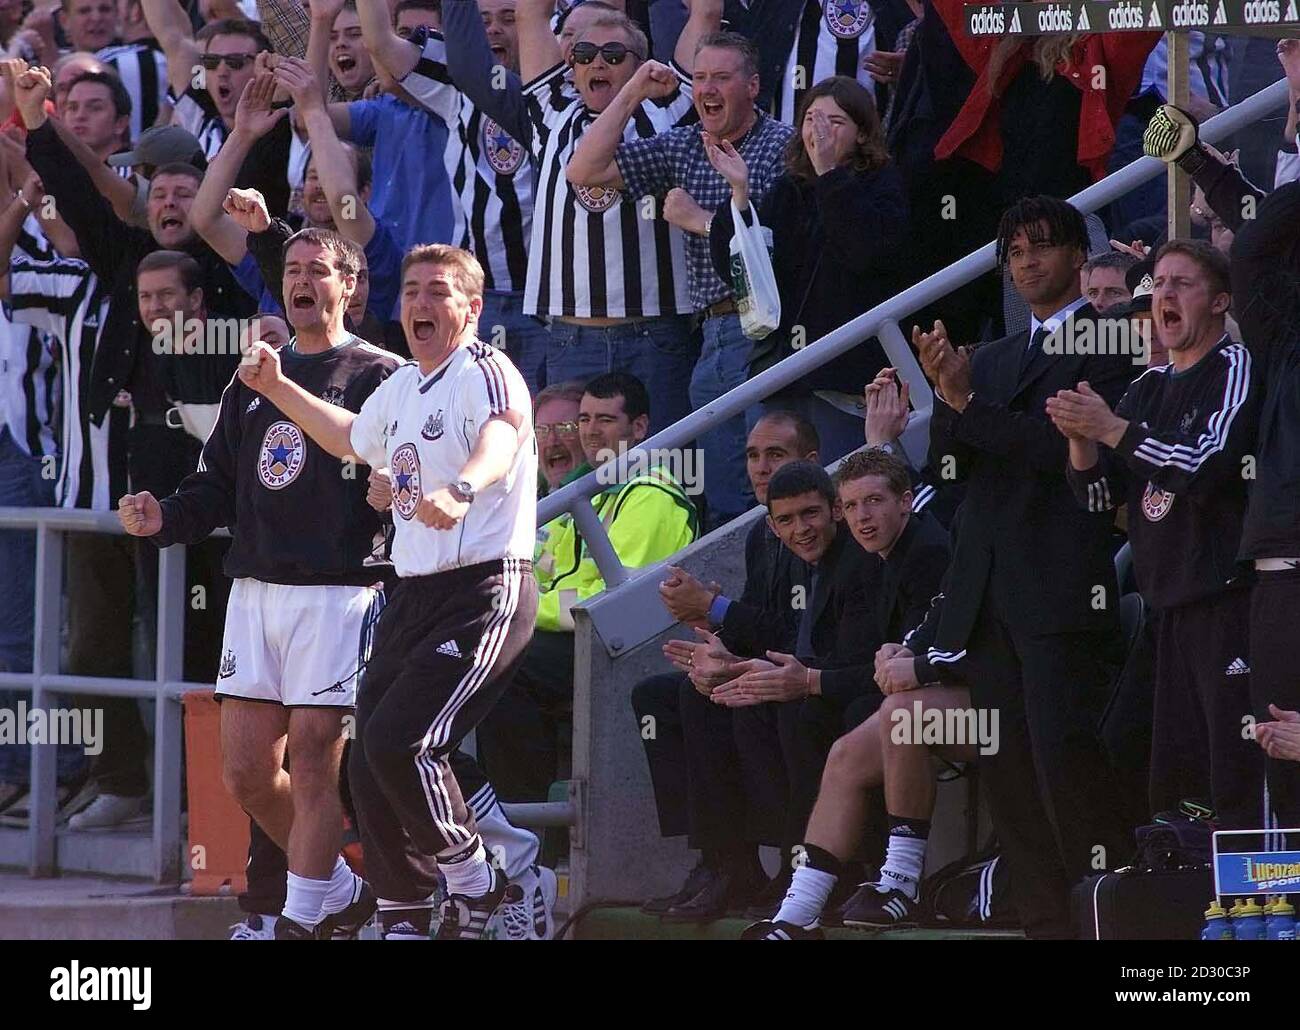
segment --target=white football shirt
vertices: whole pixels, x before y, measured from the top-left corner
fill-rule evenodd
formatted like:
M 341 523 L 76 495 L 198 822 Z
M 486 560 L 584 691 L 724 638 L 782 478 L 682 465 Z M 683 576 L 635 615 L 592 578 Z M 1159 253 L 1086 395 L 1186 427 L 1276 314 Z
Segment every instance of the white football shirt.
M 352 425 L 351 442 L 356 455 L 375 468 L 388 467 L 392 478 L 395 533 L 392 556 L 399 577 L 420 576 L 509 557 L 532 560 L 536 529 L 537 448 L 532 426 L 530 397 L 521 374 L 502 352 L 477 340 L 459 347 L 441 366 L 424 376 L 415 361 L 400 367 L 369 396 Z M 435 530 L 414 517 L 422 495 L 457 480 L 485 423 L 509 409 L 522 415 L 520 445 L 508 474 L 478 493 L 461 523 L 452 530 Z

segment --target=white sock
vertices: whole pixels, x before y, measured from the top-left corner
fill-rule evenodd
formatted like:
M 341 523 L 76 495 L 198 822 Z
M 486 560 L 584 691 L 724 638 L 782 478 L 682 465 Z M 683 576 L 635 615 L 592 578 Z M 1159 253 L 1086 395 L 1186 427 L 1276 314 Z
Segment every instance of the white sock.
M 323 905 L 331 881 L 327 879 L 318 880 L 308 878 L 289 872 L 287 876 L 286 902 L 282 914 L 308 930 L 321 922 Z
M 810 929 L 818 926 L 820 917 L 828 898 L 838 879 L 834 874 L 807 866 L 797 866 L 794 871 L 790 887 L 775 917 L 775 921 L 783 921 Z
M 885 863 L 881 870 L 880 881 L 882 888 L 900 890 L 913 900 L 917 900 L 920 880 L 924 864 L 927 840 L 918 836 L 890 833 Z
M 482 814 L 474 812 L 477 827 L 487 852 L 504 871 L 508 879 L 514 881 L 525 875 L 537 861 L 540 845 L 538 837 L 531 832 L 510 823 L 499 804 L 494 801 Z
M 487 860 L 486 852 L 480 840 L 467 857 L 455 862 L 446 862 L 444 856 L 439 856 L 439 867 L 446 880 L 448 894 L 457 894 L 468 897 L 477 897 L 487 894 L 493 886 L 493 871 Z M 457 849 L 460 854 L 465 849 Z
M 357 898 L 361 881 L 351 870 L 344 859 L 340 856 L 336 859 L 336 863 L 328 882 L 329 886 L 323 902 L 323 914 L 327 915 L 339 912 L 351 905 Z

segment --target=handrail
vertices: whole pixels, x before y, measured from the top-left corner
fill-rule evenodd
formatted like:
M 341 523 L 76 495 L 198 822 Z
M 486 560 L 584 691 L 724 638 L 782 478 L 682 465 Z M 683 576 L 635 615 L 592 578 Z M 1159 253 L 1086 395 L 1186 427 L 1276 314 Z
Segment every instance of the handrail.
M 931 304 L 993 269 L 995 260 L 994 243 L 989 243 L 873 308 L 663 430 L 628 451 L 629 460 L 638 453 L 679 448 L 728 419 L 796 381 L 873 336 L 881 336 L 886 351 L 912 385 L 914 398 L 929 397 L 928 389 L 919 395 L 915 388 L 920 369 L 909 348 L 898 353 L 898 324 L 912 313 Z M 568 511 L 591 527 L 580 526 L 590 552 L 610 588 L 627 580 L 628 571 L 615 556 L 605 528 L 598 520 L 584 520 L 586 502 L 607 487 L 594 470 L 543 499 L 538 506 L 539 526 Z M 1093 212 L 1165 171 L 1167 166 L 1158 158 L 1142 157 L 1069 198 L 1084 213 Z M 1220 139 L 1262 118 L 1287 98 L 1287 83 L 1283 78 L 1200 125 L 1200 138 L 1210 143 Z

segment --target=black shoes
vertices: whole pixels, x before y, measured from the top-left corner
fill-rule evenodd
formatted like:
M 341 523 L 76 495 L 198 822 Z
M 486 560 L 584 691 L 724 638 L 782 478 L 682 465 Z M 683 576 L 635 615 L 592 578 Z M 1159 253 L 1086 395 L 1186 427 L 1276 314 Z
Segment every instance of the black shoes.
M 665 922 L 689 923 L 708 923 L 723 917 L 729 910 L 743 908 L 754 899 L 760 888 L 760 883 L 753 876 L 727 871 L 706 870 L 707 879 L 699 891 L 687 900 L 671 906 L 663 913 L 662 918 Z
M 440 924 L 434 940 L 481 940 L 485 938 L 488 924 L 496 910 L 506 896 L 508 881 L 503 871 L 492 867 L 493 887 L 485 894 L 477 897 L 455 894 L 451 894 L 443 901 L 440 912 Z
M 843 907 L 840 912 L 843 925 L 853 927 L 885 928 L 915 925 L 915 915 L 919 904 L 903 892 L 896 889 L 883 889 L 880 883 L 868 883 L 861 886 L 857 892 Z
M 698 894 L 712 873 L 701 861 L 688 875 L 681 889 L 671 895 L 648 900 L 641 907 L 640 911 L 645 914 L 661 916 L 667 911 L 675 906 L 685 903 Z
M 274 929 L 274 940 L 315 940 L 320 938 L 314 929 L 309 929 L 282 915 L 277 918 Z
M 317 929 L 317 934 L 321 939 L 332 940 L 348 940 L 355 939 L 361 930 L 371 919 L 377 909 L 377 899 L 371 887 L 364 880 L 358 880 L 359 888 L 350 904 L 338 912 L 324 915 Z
M 825 935 L 820 927 L 810 929 L 789 922 L 764 920 L 750 925 L 741 935 L 741 940 L 825 940 Z

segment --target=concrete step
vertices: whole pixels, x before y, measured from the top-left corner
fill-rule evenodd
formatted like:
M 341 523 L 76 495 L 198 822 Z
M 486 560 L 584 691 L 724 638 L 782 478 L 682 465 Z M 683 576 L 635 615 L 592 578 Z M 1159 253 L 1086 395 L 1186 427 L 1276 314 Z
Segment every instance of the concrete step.
M 225 939 L 231 926 L 242 918 L 234 897 L 193 897 L 176 887 L 160 887 L 150 883 L 76 876 L 36 880 L 20 874 L 0 874 L 0 940 L 176 940 Z

